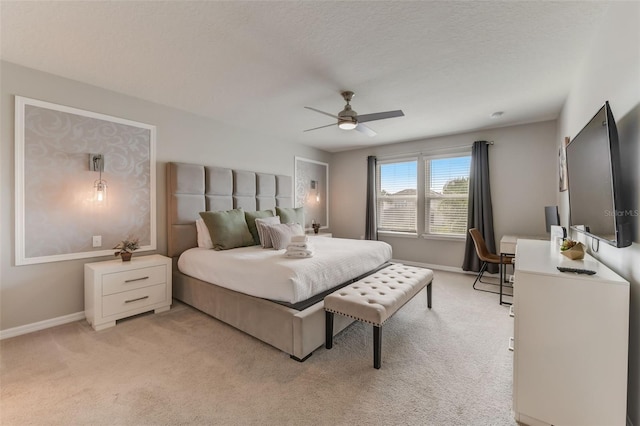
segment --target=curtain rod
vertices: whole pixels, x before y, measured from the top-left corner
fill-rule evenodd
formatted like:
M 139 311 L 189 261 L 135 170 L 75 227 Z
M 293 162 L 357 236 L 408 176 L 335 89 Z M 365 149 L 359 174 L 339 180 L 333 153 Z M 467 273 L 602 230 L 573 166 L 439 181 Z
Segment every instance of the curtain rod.
M 473 144 L 465 144 L 467 145 L 448 146 L 421 151 L 417 151 L 404 153 L 398 153 L 386 155 L 376 155 L 377 159 L 384 161 L 385 160 L 390 160 L 396 158 L 416 157 L 423 155 L 429 155 L 434 152 L 447 151 L 453 151 L 465 148 L 467 149 L 471 149 Z M 494 141 L 486 141 L 489 146 L 494 145 Z

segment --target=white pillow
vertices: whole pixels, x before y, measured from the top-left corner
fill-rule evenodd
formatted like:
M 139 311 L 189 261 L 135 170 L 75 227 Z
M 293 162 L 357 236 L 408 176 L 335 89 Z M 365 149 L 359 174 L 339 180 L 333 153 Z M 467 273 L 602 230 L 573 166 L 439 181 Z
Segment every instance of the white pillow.
M 275 217 L 257 218 L 255 220 L 256 226 L 258 233 L 259 238 L 262 248 L 273 248 L 271 237 L 267 226 L 271 225 L 280 224 L 280 216 L 273 216 Z
M 287 248 L 291 241 L 291 237 L 295 235 L 304 235 L 304 231 L 301 225 L 297 223 L 291 223 L 287 224 L 279 224 L 267 226 L 269 231 L 274 249 L 279 250 Z
M 210 234 L 209 230 L 202 218 L 196 219 L 197 241 L 198 247 L 202 248 L 213 249 L 213 243 Z

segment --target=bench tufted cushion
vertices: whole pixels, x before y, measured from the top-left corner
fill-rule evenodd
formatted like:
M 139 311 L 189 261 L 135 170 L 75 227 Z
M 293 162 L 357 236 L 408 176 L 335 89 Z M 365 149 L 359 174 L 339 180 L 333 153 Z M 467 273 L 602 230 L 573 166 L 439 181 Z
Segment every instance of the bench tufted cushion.
M 338 290 L 323 299 L 325 310 L 351 317 L 357 320 L 380 326 L 401 307 L 433 280 L 433 271 L 426 269 L 398 264 L 394 264 L 371 275 Z

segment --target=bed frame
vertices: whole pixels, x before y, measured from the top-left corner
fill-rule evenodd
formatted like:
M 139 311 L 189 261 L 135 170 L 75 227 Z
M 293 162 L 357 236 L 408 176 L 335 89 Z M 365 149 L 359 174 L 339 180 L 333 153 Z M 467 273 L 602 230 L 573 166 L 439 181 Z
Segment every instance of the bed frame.
M 303 361 L 325 342 L 325 321 L 323 300 L 301 311 L 267 300 L 250 296 L 199 280 L 181 273 L 177 268 L 177 260 L 182 252 L 198 245 L 195 221 L 199 216 L 199 212 L 242 208 L 247 211 L 262 210 L 293 206 L 292 180 L 290 176 L 274 175 L 192 164 L 171 162 L 167 164 L 167 216 L 168 254 L 173 260 L 173 297 L 289 354 L 294 360 Z M 344 316 L 334 322 L 334 336 L 354 321 Z

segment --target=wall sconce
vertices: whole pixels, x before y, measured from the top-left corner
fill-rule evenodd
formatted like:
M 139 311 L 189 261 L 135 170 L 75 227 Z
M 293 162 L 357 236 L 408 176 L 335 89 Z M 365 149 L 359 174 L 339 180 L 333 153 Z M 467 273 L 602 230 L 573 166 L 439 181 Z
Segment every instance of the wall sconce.
M 102 204 L 102 203 L 106 202 L 107 196 L 107 182 L 102 179 L 101 175 L 104 168 L 104 158 L 103 154 L 89 154 L 89 167 L 90 171 L 99 171 L 99 179 L 94 182 L 94 200 L 98 203 Z
M 310 184 L 311 190 L 315 190 L 316 196 L 315 194 L 315 198 L 316 202 L 320 202 L 320 197 L 318 187 L 318 182 L 315 180 L 311 180 L 311 186 Z

